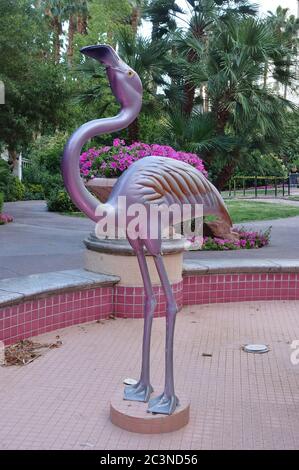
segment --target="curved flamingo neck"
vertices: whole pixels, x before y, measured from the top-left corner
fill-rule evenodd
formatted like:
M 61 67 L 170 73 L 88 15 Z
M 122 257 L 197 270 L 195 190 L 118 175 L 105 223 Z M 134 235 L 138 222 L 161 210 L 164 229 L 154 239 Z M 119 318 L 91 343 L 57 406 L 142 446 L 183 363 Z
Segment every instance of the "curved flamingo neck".
M 83 145 L 90 139 L 96 136 L 121 130 L 125 128 L 136 119 L 139 113 L 141 106 L 136 100 L 135 106 L 131 108 L 122 108 L 120 112 L 117 116 L 110 118 L 106 118 L 90 121 L 84 124 L 73 133 L 65 147 L 62 163 L 62 172 L 65 186 L 72 200 L 77 207 L 91 219 L 96 222 L 98 218 L 95 213 L 100 203 L 86 188 L 80 174 L 80 157 Z

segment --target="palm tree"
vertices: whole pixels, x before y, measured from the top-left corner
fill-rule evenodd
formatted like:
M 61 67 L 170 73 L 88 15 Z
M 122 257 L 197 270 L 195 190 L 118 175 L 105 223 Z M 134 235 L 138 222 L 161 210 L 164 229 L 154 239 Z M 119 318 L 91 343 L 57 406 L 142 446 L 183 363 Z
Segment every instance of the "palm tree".
M 167 56 L 169 48 L 168 44 L 164 41 L 152 41 L 139 35 L 135 36 L 132 30 L 124 29 L 117 34 L 116 39 L 116 47 L 121 58 L 138 73 L 142 81 L 144 92 L 143 109 L 146 109 L 148 113 L 158 110 L 159 113 L 163 104 L 157 94 L 157 85 L 165 85 L 164 79 L 169 64 Z M 95 61 L 87 61 L 78 68 L 84 73 L 85 77 L 91 78 L 97 80 L 97 84 L 79 95 L 79 100 L 86 104 L 101 102 L 102 106 L 100 113 L 103 114 L 107 108 L 111 103 L 111 93 L 106 93 L 107 88 L 104 84 L 104 76 L 102 71 L 102 67 L 98 67 Z M 139 120 L 137 117 L 134 122 L 128 127 L 128 136 L 131 143 L 139 140 Z
M 142 7 L 143 8 L 145 3 L 144 0 L 128 0 L 130 5 L 132 9 L 130 21 L 130 22 L 134 36 L 135 35 L 137 34 L 138 27 L 140 23 L 142 11 Z
M 81 0 L 80 3 L 78 10 L 77 25 L 77 29 L 79 34 L 83 35 L 87 34 L 89 10 L 88 7 L 88 1 L 86 0 Z
M 118 35 L 118 51 L 123 60 L 137 72 L 142 81 L 146 96 L 151 96 L 154 101 L 157 97 L 157 85 L 161 85 L 165 83 L 164 78 L 168 64 L 167 55 L 169 47 L 166 41 L 150 41 L 152 40 L 136 35 L 125 30 Z M 137 141 L 139 136 L 139 121 L 137 117 L 134 122 L 128 127 L 129 140 L 132 142 Z M 145 106 L 145 100 L 143 106 Z
M 65 0 L 44 0 L 44 7 L 45 15 L 50 19 L 50 23 L 53 33 L 53 52 L 54 62 L 58 63 L 60 59 L 61 42 L 60 38 L 63 32 L 62 25 L 64 19 L 65 7 Z
M 293 105 L 263 85 L 262 78 L 266 61 L 271 57 L 283 58 L 284 50 L 278 37 L 268 23 L 251 17 L 240 18 L 234 15 L 223 21 L 217 22 L 210 28 L 207 42 L 203 45 L 202 38 L 191 37 L 190 34 L 181 36 L 179 51 L 191 46 L 196 53 L 196 61 L 190 62 L 183 53 L 185 63 L 183 70 L 189 81 L 198 89 L 204 84 L 208 93 L 210 112 L 192 112 L 188 117 L 182 105 L 182 117 L 171 114 L 166 125 L 176 133 L 177 130 L 189 143 L 189 148 L 202 152 L 211 170 L 217 170 L 216 184 L 221 190 L 230 178 L 237 163 L 249 149 L 263 145 L 277 143 L 282 134 L 287 112 Z M 181 129 L 175 130 L 179 122 Z
M 177 20 L 184 24 L 183 32 L 179 32 L 175 46 L 186 59 L 189 64 L 196 63 L 198 60 L 197 50 L 193 46 L 193 41 L 202 43 L 202 47 L 206 47 L 209 39 L 210 30 L 214 28 L 217 23 L 225 21 L 232 16 L 236 16 L 239 18 L 243 16 L 256 14 L 256 9 L 245 0 L 235 0 L 231 1 L 227 0 L 220 1 L 210 0 L 185 0 L 185 10 L 183 10 L 176 0 L 152 0 L 149 5 L 146 11 L 153 24 L 153 30 L 155 35 L 159 37 L 172 31 L 177 27 Z M 183 81 L 184 97 L 183 110 L 188 117 L 191 113 L 195 102 L 196 86 L 189 78 Z M 183 18 L 180 13 L 188 13 Z
M 275 31 L 281 43 L 285 50 L 284 56 L 279 58 L 273 57 L 272 60 L 274 67 L 273 76 L 279 80 L 283 85 L 283 95 L 286 99 L 289 84 L 290 86 L 289 78 L 294 74 L 297 62 L 298 40 L 299 22 L 299 18 L 297 18 L 293 15 L 289 15 L 289 11 L 288 8 L 283 8 L 279 6 L 275 13 L 269 12 L 268 20 L 272 27 Z
M 68 65 L 71 66 L 72 64 L 73 57 L 74 53 L 74 36 L 77 28 L 76 21 L 76 15 L 78 11 L 78 4 L 75 0 L 71 0 L 67 3 L 66 8 L 66 13 L 68 16 L 68 36 L 67 53 L 67 57 Z
M 179 14 L 183 14 L 184 10 L 178 5 L 177 0 L 150 0 L 148 4 L 144 9 L 144 16 L 151 21 L 152 25 L 152 39 L 160 39 L 171 32 L 175 31 L 177 27 L 176 20 Z
M 87 34 L 88 5 L 86 0 L 65 0 L 64 14 L 68 19 L 68 34 L 67 57 L 68 65 L 71 66 L 73 61 L 74 49 L 74 37 L 76 32 L 79 32 L 81 34 Z

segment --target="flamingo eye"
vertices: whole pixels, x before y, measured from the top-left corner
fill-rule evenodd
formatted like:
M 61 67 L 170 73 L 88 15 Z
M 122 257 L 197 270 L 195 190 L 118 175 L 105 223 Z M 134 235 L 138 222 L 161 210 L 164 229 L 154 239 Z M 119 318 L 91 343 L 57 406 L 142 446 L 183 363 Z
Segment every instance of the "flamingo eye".
M 128 71 L 128 76 L 130 77 L 134 76 L 134 72 L 131 70 Z

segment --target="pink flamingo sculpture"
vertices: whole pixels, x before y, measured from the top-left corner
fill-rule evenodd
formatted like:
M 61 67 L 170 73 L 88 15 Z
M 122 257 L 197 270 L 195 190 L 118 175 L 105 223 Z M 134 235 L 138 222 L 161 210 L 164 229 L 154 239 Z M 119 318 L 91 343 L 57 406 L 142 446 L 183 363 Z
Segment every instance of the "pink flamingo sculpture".
M 219 192 L 200 172 L 190 165 L 170 158 L 150 156 L 133 163 L 121 176 L 116 183 L 106 204 L 101 205 L 106 213 L 114 212 L 117 218 L 117 202 L 119 196 L 125 196 L 127 204 L 140 203 L 146 208 L 147 229 L 134 239 L 127 233 L 127 239 L 136 253 L 143 281 L 145 294 L 143 341 L 141 375 L 136 385 L 125 387 L 124 399 L 145 402 L 149 401 L 148 412 L 172 415 L 179 403 L 175 393 L 173 367 L 173 344 L 177 306 L 164 264 L 161 252 L 161 240 L 163 227 L 161 222 L 157 222 L 158 237 L 151 237 L 151 222 L 150 209 L 153 204 L 165 204 L 169 206 L 174 203 L 182 207 L 185 203 L 190 205 L 203 204 L 204 214 L 213 214 L 221 217 L 231 225 L 231 220 Z M 141 108 L 142 100 L 142 85 L 137 73 L 124 63 L 110 45 L 96 45 L 83 48 L 81 53 L 96 59 L 105 66 L 112 91 L 122 108 L 116 117 L 90 121 L 82 126 L 72 135 L 65 148 L 62 166 L 65 186 L 77 207 L 93 220 L 98 222 L 102 216 L 96 215 L 99 201 L 88 192 L 80 176 L 79 163 L 80 155 L 83 145 L 91 138 L 97 135 L 120 130 L 128 126 L 137 116 Z M 162 394 L 150 400 L 150 396 L 153 391 L 150 381 L 150 346 L 152 323 L 156 302 L 145 256 L 144 248 L 153 256 L 156 268 L 159 275 L 166 300 L 165 388 Z M 127 226 L 132 218 L 126 216 L 125 222 Z

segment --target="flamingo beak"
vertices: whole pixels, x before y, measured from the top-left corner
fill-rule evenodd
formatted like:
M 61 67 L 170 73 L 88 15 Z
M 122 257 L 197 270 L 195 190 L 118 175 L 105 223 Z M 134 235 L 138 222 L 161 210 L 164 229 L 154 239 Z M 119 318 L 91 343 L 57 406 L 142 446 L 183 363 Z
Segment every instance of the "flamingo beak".
M 93 45 L 84 47 L 79 51 L 83 54 L 89 57 L 96 59 L 107 67 L 114 67 L 118 65 L 120 60 L 117 54 L 111 46 L 103 44 Z

